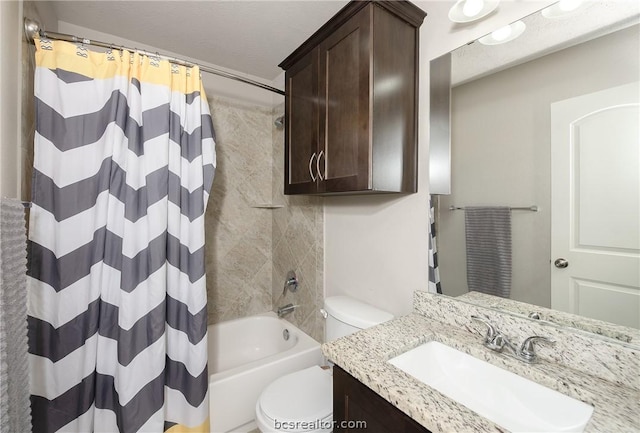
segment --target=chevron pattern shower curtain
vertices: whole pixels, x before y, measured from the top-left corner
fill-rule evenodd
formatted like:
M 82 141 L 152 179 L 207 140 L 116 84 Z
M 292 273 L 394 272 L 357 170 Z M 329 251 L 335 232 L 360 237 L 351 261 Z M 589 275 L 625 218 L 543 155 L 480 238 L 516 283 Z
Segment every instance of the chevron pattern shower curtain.
M 436 237 L 436 228 L 435 209 L 434 202 L 435 200 L 432 194 L 429 199 L 429 217 L 428 260 L 429 269 L 428 271 L 429 277 L 428 288 L 428 292 L 442 294 L 441 282 L 440 281 L 438 259 Z
M 32 206 L 29 225 L 29 341 L 32 405 L 34 432 L 185 432 L 208 432 L 206 305 L 204 258 L 204 213 L 215 170 L 214 131 L 198 69 L 177 66 L 157 58 L 123 52 L 93 53 L 81 45 L 40 39 L 36 44 L 36 128 Z

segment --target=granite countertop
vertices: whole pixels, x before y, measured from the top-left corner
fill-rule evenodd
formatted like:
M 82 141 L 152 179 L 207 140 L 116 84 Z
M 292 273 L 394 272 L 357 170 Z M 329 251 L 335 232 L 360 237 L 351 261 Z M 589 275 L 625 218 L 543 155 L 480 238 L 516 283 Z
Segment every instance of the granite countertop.
M 387 362 L 391 358 L 426 342 L 435 340 L 522 376 L 594 406 L 594 411 L 585 432 L 640 432 L 640 392 L 579 371 L 542 360 L 535 364 L 526 364 L 507 355 L 494 352 L 483 346 L 481 336 L 460 328 L 432 320 L 418 313 L 413 313 L 325 344 L 321 348 L 329 359 L 432 432 L 504 432 L 504 429 L 414 378 Z

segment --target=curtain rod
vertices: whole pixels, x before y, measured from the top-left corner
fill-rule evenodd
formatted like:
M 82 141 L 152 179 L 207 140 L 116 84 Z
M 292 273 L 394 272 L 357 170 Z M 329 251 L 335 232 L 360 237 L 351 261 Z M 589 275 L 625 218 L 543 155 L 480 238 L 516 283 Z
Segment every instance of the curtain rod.
M 49 39 L 58 40 L 113 49 L 126 50 L 132 53 L 137 52 L 149 56 L 155 56 L 167 60 L 172 63 L 188 67 L 198 66 L 201 71 L 227 78 L 264 89 L 281 95 L 285 95 L 284 91 L 248 78 L 242 77 L 229 72 L 172 57 L 157 53 L 151 53 L 145 50 L 127 47 L 117 44 L 107 43 L 78 37 L 73 35 L 46 31 L 40 28 L 40 24 L 35 20 L 28 18 L 24 18 L 24 26 L 26 37 L 30 44 L 35 44 L 36 36 Z

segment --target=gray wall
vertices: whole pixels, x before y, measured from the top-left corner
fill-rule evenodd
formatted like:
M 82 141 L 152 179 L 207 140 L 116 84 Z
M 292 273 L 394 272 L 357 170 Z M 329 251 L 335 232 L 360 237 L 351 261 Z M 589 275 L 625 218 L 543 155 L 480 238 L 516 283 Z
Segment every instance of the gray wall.
M 454 88 L 452 94 L 452 195 L 439 198 L 437 235 L 441 281 L 444 293 L 454 296 L 467 292 L 463 211 L 449 211 L 448 206 L 491 205 L 522 206 L 539 205 L 539 212 L 516 211 L 512 213 L 513 249 L 513 273 L 511 297 L 519 301 L 550 307 L 550 103 L 636 81 L 640 78 L 639 58 L 640 46 L 639 25 L 613 34 L 569 48 Z
M 21 63 L 21 128 L 20 165 L 21 173 L 20 186 L 22 199 L 28 201 L 31 196 L 31 184 L 33 161 L 33 144 L 35 129 L 34 96 L 35 46 L 27 42 L 26 37 L 22 34 L 21 49 L 22 54 Z M 39 21 L 41 26 L 51 31 L 57 31 L 57 19 L 50 3 L 46 2 L 37 2 L 25 1 L 23 5 L 23 16 Z

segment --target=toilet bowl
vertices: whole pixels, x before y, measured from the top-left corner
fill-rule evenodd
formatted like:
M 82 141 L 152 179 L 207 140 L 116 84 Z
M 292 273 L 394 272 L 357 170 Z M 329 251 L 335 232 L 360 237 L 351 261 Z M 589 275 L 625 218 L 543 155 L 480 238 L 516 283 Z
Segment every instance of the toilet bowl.
M 275 380 L 264 389 L 256 404 L 256 423 L 260 431 L 264 433 L 278 432 L 309 433 L 330 433 L 333 428 L 333 389 L 331 369 L 315 366 L 285 375 Z M 325 335 L 328 342 L 338 338 L 392 319 L 393 315 L 370 305 L 346 296 L 326 297 L 322 313 L 325 318 Z
M 328 433 L 332 431 L 332 379 L 331 370 L 323 369 L 319 366 L 312 367 L 283 376 L 273 382 L 265 388 L 256 404 L 256 423 L 261 432 L 276 432 L 283 431 L 301 433 Z

